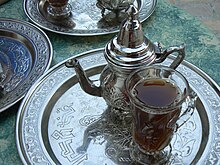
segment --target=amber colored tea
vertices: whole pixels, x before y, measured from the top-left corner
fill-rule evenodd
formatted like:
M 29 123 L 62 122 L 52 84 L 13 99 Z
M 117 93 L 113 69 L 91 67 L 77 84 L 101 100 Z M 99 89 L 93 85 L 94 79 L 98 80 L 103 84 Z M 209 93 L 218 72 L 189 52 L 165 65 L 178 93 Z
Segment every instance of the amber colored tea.
M 161 150 L 169 144 L 172 138 L 174 127 L 175 129 L 175 124 L 180 114 L 180 107 L 176 107 L 175 109 L 168 109 L 164 111 L 165 107 L 169 107 L 171 105 L 180 98 L 181 94 L 179 88 L 168 80 L 164 79 L 151 79 L 142 81 L 136 85 L 133 89 L 132 93 L 136 93 L 134 97 L 147 106 L 135 106 L 134 115 L 135 120 L 133 132 L 135 141 L 139 144 L 140 147 L 147 151 L 152 152 Z
M 135 90 L 137 95 L 136 98 L 140 101 L 147 105 L 152 106 L 159 107 L 163 107 L 167 106 L 171 104 L 177 99 L 179 90 L 177 89 L 176 85 L 171 83 L 170 81 L 161 79 L 149 79 L 151 80 L 146 80 L 142 82 L 135 86 Z

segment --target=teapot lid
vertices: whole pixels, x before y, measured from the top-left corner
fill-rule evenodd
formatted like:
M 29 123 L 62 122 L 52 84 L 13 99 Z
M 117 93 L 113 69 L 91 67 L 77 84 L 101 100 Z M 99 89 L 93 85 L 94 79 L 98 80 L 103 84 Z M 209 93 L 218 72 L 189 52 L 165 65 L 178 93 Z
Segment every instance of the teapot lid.
M 107 61 L 111 63 L 121 67 L 136 68 L 141 66 L 150 64 L 155 61 L 155 57 L 156 58 L 154 45 L 148 38 L 143 35 L 142 26 L 138 18 L 139 16 L 139 12 L 137 8 L 133 5 L 130 5 L 128 9 L 127 10 L 128 17 L 122 22 L 118 36 L 116 36 L 108 43 L 107 44 L 105 48 L 105 56 Z

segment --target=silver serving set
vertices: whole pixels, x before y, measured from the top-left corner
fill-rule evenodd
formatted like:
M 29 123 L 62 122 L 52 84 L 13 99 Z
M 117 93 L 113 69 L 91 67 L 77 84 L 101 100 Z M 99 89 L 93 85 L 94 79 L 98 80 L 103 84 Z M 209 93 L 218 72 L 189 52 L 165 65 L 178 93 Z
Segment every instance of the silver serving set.
M 38 26 L 9 19 L 0 19 L 0 43 L 8 44 L 3 37 L 21 41 L 22 45 L 17 44 L 18 54 L 26 61 L 20 73 L 10 74 L 14 70 L 12 63 L 4 52 L 0 51 L 1 59 L 4 63 L 0 61 L 0 111 L 5 110 L 26 95 L 20 106 L 17 118 L 16 129 L 16 138 L 19 154 L 24 164 L 111 164 L 137 164 L 129 155 L 131 139 L 132 141 L 131 126 L 132 115 L 129 98 L 126 92 L 125 85 L 127 78 L 133 71 L 153 65 L 166 66 L 182 73 L 187 79 L 193 92 L 198 95 L 194 106 L 195 110 L 191 118 L 187 120 L 185 125 L 178 130 L 171 143 L 172 153 L 168 164 L 184 164 L 190 162 L 191 164 L 208 162 L 214 149 L 215 130 L 212 125 L 219 124 L 218 121 L 208 122 L 216 110 L 215 105 L 220 101 L 216 93 L 215 83 L 210 80 L 205 73 L 184 60 L 185 54 L 185 44 L 163 48 L 159 42 L 152 42 L 144 35 L 141 23 L 147 19 L 154 12 L 157 0 L 94 0 L 90 1 L 66 0 L 24 0 L 24 10 L 29 19 Z M 92 50 L 65 60 L 48 70 L 52 57 L 52 47 L 48 37 L 40 28 L 54 32 L 62 35 L 89 36 L 101 35 L 118 32 L 106 45 L 104 49 Z M 200 93 L 207 89 L 212 96 L 212 106 L 206 94 Z M 211 138 L 207 139 L 206 134 L 211 134 Z M 15 63 L 21 65 L 19 58 Z M 35 38 L 42 39 L 40 44 Z M 13 96 L 14 92 L 22 94 Z M 195 139 L 194 133 L 200 135 Z M 32 33 L 25 31 L 27 27 Z M 13 76 L 7 78 L 9 74 Z
M 97 96 L 101 96 L 114 111 L 118 111 L 122 112 L 118 116 L 122 118 L 126 118 L 127 111 L 130 111 L 130 105 L 128 102 L 127 96 L 125 94 L 125 81 L 126 79 L 132 71 L 145 67 L 152 64 L 159 63 L 163 62 L 167 56 L 175 52 L 179 53 L 178 54 L 177 59 L 169 66 L 174 69 L 182 62 L 185 56 L 184 47 L 183 45 L 171 47 L 163 51 L 158 42 L 154 44 L 147 38 L 143 35 L 142 28 L 141 24 L 138 19 L 138 11 L 136 7 L 131 4 L 127 11 L 128 15 L 127 19 L 123 22 L 120 30 L 118 35 L 113 38 L 105 47 L 103 54 L 108 64 L 104 69 L 100 76 L 100 86 L 97 87 L 86 75 L 77 59 L 72 59 L 66 62 L 66 67 L 74 67 L 81 86 L 84 91 L 92 95 Z

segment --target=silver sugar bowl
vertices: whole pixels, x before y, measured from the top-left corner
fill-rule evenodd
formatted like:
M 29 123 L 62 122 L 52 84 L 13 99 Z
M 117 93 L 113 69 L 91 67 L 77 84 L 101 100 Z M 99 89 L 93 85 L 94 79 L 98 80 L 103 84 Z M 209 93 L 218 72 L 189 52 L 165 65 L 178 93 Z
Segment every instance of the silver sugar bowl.
M 102 16 L 104 16 L 105 12 L 106 9 L 110 11 L 111 11 L 116 14 L 116 18 L 119 14 L 120 11 L 121 13 L 121 11 L 126 9 L 130 6 L 129 5 L 133 4 L 133 1 L 135 0 L 97 0 L 96 6 L 101 9 Z
M 103 97 L 106 102 L 112 111 L 116 112 L 123 118 L 130 114 L 129 109 L 129 104 L 128 97 L 125 90 L 125 81 L 128 76 L 131 72 L 140 68 L 145 67 L 152 64 L 159 63 L 163 62 L 166 58 L 166 57 L 174 52 L 178 54 L 173 62 L 171 63 L 170 68 L 175 69 L 183 60 L 185 56 L 185 50 L 183 45 L 177 46 L 173 46 L 163 51 L 158 43 L 152 43 L 147 37 L 143 35 L 142 26 L 138 18 L 139 12 L 134 5 L 130 5 L 126 12 L 128 13 L 128 17 L 122 23 L 119 33 L 110 42 L 106 44 L 104 54 L 107 64 L 103 70 L 100 76 L 100 86 L 96 86 L 87 76 L 83 69 L 80 65 L 78 60 L 75 58 L 69 60 L 65 63 L 67 67 L 73 67 L 75 71 L 82 89 L 89 94 L 96 96 Z

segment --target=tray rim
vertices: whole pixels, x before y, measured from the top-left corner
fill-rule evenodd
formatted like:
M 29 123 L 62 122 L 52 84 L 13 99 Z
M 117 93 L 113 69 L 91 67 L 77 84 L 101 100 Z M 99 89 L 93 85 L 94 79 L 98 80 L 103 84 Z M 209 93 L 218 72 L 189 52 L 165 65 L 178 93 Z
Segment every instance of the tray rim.
M 29 22 L 17 19 L 9 18 L 0 17 L 0 22 L 3 21 L 14 22 L 24 26 L 29 27 L 36 31 L 40 33 L 42 37 L 46 40 L 48 45 L 48 49 L 50 53 L 47 55 L 49 56 L 48 58 L 47 65 L 44 70 L 44 73 L 49 69 L 52 62 L 53 54 L 53 47 L 51 42 L 49 38 L 44 31 L 37 26 Z M 18 102 L 22 99 L 31 87 L 30 85 L 26 90 L 26 91 L 23 95 L 17 96 L 17 99 L 13 102 L 1 108 L 0 106 L 0 113 L 6 110 L 17 103 Z M 28 40 L 30 39 L 25 35 L 20 32 L 16 29 L 1 28 L 0 26 L 0 30 L 2 31 L 6 31 L 6 30 L 13 33 L 21 35 Z M 38 79 L 39 78 L 41 75 L 38 75 Z M 33 45 L 33 43 L 29 43 L 32 45 Z M 32 82 L 32 86 L 34 83 L 34 82 Z M 37 78 L 36 77 L 35 81 L 37 80 Z M 31 72 L 33 68 L 32 68 L 30 72 Z M 26 82 L 25 80 L 23 83 Z M 34 53 L 37 54 L 37 52 Z
M 87 51 L 77 54 L 62 61 L 52 67 L 39 78 L 30 89 L 23 100 L 17 114 L 16 127 L 16 143 L 18 152 L 21 159 L 24 164 L 27 163 L 26 158 L 25 160 L 26 155 L 22 154 L 21 146 L 20 141 L 18 141 L 19 138 L 22 142 L 23 140 L 24 139 L 20 139 L 19 133 L 19 129 L 22 129 L 19 127 L 20 121 L 20 117 L 24 112 L 23 106 L 25 106 L 31 98 L 31 97 L 34 91 L 35 93 L 36 87 L 37 87 L 45 80 L 47 79 L 50 74 L 51 73 L 52 73 L 54 69 L 58 68 L 63 66 L 66 61 L 73 58 L 80 58 L 78 59 L 85 57 L 90 56 L 91 53 L 99 52 L 104 50 L 104 48 L 99 48 Z M 185 60 L 181 63 L 183 64 L 191 69 L 193 68 L 196 73 L 204 79 L 207 83 L 211 85 L 218 96 L 220 97 L 220 88 L 218 85 L 209 75 L 199 68 L 191 63 Z M 174 56 L 172 55 L 171 54 L 170 59 L 174 59 Z M 89 68 L 91 68 L 90 66 Z
M 39 23 L 34 20 L 36 19 L 33 19 L 30 15 L 26 6 L 27 1 L 31 1 L 29 0 L 23 0 L 23 10 L 25 14 L 31 22 L 32 22 L 41 28 L 49 31 L 55 33 L 64 35 L 75 36 L 82 36 L 80 37 L 87 36 L 97 36 L 101 35 L 112 34 L 118 32 L 119 32 L 119 28 L 116 30 L 111 31 L 107 31 L 107 28 L 105 31 L 96 33 L 91 33 L 85 32 L 87 33 L 81 33 L 77 32 L 75 33 L 71 33 L 59 31 L 54 30 L 50 28 L 46 27 Z M 151 8 L 151 9 L 148 16 L 147 15 L 144 19 L 140 20 L 141 23 L 148 19 L 154 12 L 156 8 L 157 4 L 157 0 L 152 0 L 154 4 L 153 8 Z M 146 1 L 144 0 L 139 0 L 142 1 Z M 42 0 L 37 0 L 40 1 Z

